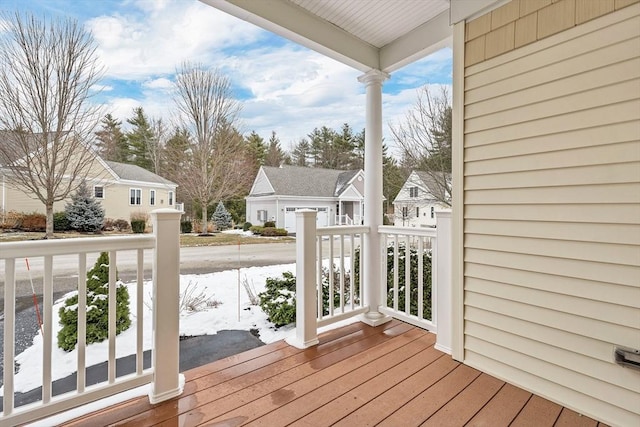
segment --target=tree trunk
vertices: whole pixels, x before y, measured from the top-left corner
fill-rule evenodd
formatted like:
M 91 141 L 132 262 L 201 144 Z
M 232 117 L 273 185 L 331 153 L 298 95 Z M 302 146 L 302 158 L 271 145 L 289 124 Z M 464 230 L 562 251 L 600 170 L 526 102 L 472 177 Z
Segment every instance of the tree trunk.
M 207 234 L 208 230 L 208 224 L 207 217 L 208 219 L 207 210 L 207 205 L 205 201 L 202 205 L 202 224 L 201 233 L 203 234 Z
M 53 213 L 53 203 L 47 203 L 46 206 L 46 236 L 45 236 L 47 239 L 55 237 L 54 236 Z

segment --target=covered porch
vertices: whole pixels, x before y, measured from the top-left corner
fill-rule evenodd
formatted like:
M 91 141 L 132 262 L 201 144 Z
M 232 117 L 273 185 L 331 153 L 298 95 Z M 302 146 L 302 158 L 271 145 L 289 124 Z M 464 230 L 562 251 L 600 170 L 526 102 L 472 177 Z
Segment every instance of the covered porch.
M 296 425 L 305 426 L 357 426 L 374 425 L 397 426 L 429 425 L 438 426 L 486 425 L 495 426 L 605 426 L 603 424 L 460 363 L 434 348 L 435 335 L 406 323 L 395 320 L 374 328 L 359 322 L 319 335 L 319 345 L 305 350 L 296 349 L 282 341 L 242 353 L 187 372 L 184 392 L 178 397 L 153 406 L 145 396 L 69 421 L 65 426 L 128 425 L 135 426 L 169 425 L 192 426 L 199 425 L 232 426 L 241 425 L 274 426 Z

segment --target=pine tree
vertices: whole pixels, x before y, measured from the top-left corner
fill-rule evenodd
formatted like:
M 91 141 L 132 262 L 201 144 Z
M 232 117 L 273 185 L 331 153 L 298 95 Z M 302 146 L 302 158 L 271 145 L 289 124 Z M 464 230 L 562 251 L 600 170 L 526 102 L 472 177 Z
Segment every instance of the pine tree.
M 108 337 L 108 312 L 109 254 L 103 251 L 98 258 L 94 266 L 87 274 L 86 327 L 86 344 L 105 341 Z M 68 352 L 75 348 L 77 341 L 78 311 L 78 294 L 64 300 L 64 306 L 59 309 L 60 324 L 64 327 L 58 332 L 58 347 Z M 130 327 L 129 295 L 126 286 L 116 278 L 116 335 Z
M 230 228 L 232 224 L 232 217 L 225 207 L 221 200 L 217 206 L 212 217 L 212 219 L 218 230 L 222 230 Z
M 148 119 L 144 112 L 142 107 L 134 108 L 134 116 L 126 121 L 132 125 L 132 129 L 126 135 L 131 156 L 130 162 L 143 168 L 152 171 L 153 169 L 153 162 L 151 158 L 150 151 L 155 140 L 154 132 Z
M 97 141 L 96 144 L 100 155 L 103 159 L 118 162 L 128 162 L 129 154 L 126 136 L 124 134 L 121 129 L 121 122 L 117 120 L 110 114 L 106 114 L 104 118 L 101 121 L 101 130 L 95 132 Z
M 263 165 L 268 166 L 279 167 L 283 163 L 285 159 L 285 153 L 282 149 L 280 145 L 280 141 L 275 132 L 273 130 L 270 138 L 265 157 Z
M 82 182 L 77 191 L 72 197 L 71 202 L 65 206 L 65 212 L 71 228 L 83 232 L 92 232 L 99 231 L 102 227 L 104 219 L 104 210 L 99 201 L 93 198 L 89 189 L 85 182 Z

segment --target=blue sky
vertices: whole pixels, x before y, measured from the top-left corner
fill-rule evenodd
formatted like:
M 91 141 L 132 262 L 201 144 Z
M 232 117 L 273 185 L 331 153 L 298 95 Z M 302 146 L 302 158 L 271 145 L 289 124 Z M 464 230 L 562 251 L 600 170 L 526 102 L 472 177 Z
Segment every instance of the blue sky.
M 171 86 L 176 66 L 185 60 L 198 62 L 213 68 L 217 67 L 231 79 L 236 97 L 242 101 L 241 130 L 246 133 L 255 130 L 266 139 L 274 129 L 286 149 L 317 127 L 324 125 L 337 128 L 346 121 L 358 131 L 364 127 L 364 86 L 356 81 L 361 72 L 194 0 L 0 0 L 0 12 L 29 11 L 39 16 L 52 17 L 68 16 L 75 18 L 91 31 L 98 44 L 99 61 L 105 66 L 105 73 L 94 101 L 104 104 L 105 110 L 124 122 L 131 116 L 133 108 L 142 106 L 148 116 L 172 122 Z M 426 84 L 451 84 L 451 49 L 446 48 L 394 73 L 383 87 L 385 138 L 391 146 L 389 124 L 400 122 L 416 100 L 416 89 Z

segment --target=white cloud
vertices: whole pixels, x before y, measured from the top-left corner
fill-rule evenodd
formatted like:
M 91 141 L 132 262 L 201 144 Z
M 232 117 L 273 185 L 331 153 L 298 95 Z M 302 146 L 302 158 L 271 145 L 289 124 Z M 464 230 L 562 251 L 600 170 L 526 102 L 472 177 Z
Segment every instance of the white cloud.
M 142 83 L 143 88 L 147 89 L 169 91 L 173 86 L 173 82 L 166 78 L 158 78 L 154 79 L 148 80 Z
M 99 46 L 98 55 L 107 68 L 106 76 L 110 78 L 131 79 L 143 79 L 148 76 L 174 72 L 176 66 L 185 60 L 192 60 L 210 64 L 223 48 L 253 42 L 264 32 L 256 27 L 214 9 L 199 2 L 191 2 L 187 3 L 180 1 L 157 3 L 153 2 L 131 3 L 143 11 L 121 8 L 114 14 L 95 17 L 86 22 L 87 27 L 93 34 Z

